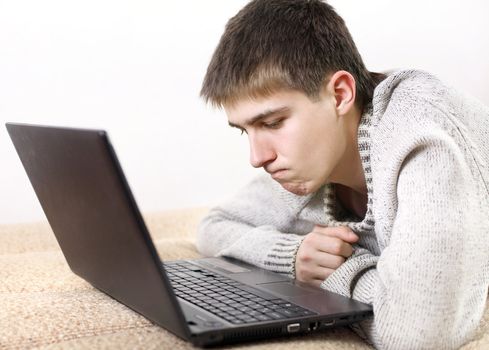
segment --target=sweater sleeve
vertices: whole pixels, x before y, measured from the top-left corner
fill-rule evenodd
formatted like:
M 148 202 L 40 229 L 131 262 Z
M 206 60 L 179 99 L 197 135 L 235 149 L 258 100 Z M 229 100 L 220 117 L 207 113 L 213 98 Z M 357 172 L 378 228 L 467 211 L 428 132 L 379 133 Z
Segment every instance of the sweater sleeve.
M 232 257 L 269 270 L 287 275 L 293 279 L 295 275 L 295 256 L 304 236 L 299 232 L 290 232 L 298 213 L 308 201 L 310 196 L 300 197 L 285 193 L 267 176 L 261 176 L 256 178 L 227 203 L 212 209 L 199 225 L 197 236 L 197 248 L 201 254 L 208 256 L 223 256 Z
M 359 249 L 339 268 L 323 282 L 322 287 L 329 290 L 373 305 L 374 317 L 354 327 L 358 333 L 367 337 L 378 349 L 447 349 L 458 348 L 472 337 L 482 317 L 488 292 L 489 274 L 489 256 L 487 191 L 475 164 L 448 138 L 441 138 L 437 141 L 422 142 L 412 149 L 400 168 L 397 186 L 397 209 L 390 236 L 379 258 L 365 249 Z

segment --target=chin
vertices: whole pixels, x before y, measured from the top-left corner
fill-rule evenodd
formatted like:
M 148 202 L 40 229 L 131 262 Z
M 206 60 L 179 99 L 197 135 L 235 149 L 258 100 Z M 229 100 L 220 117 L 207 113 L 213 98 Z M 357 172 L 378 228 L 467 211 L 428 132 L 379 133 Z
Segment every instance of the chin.
M 310 194 L 312 191 L 311 192 L 307 185 L 303 184 L 283 183 L 285 184 L 281 184 L 284 189 L 296 195 L 303 196 Z

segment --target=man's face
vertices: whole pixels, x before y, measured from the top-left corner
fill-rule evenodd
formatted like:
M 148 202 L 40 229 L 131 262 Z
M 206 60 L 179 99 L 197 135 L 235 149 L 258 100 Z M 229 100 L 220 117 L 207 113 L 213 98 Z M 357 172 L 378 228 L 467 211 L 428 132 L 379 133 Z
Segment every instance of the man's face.
M 262 167 L 278 182 L 287 190 L 298 195 L 304 195 L 315 192 L 324 184 L 335 179 L 335 170 L 345 153 L 347 138 L 347 133 L 343 118 L 338 115 L 335 106 L 335 97 L 325 90 L 321 94 L 319 100 L 313 101 L 301 92 L 289 90 L 275 93 L 270 96 L 256 100 L 248 99 L 239 100 L 235 105 L 225 107 L 228 118 L 229 124 L 242 130 L 248 135 L 250 147 L 250 162 L 253 167 Z

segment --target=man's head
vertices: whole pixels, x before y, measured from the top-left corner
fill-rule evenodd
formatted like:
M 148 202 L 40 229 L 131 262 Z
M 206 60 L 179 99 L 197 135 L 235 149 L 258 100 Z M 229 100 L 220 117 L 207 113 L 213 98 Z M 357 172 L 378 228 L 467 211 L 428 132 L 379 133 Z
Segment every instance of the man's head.
M 200 94 L 207 101 L 217 106 L 231 105 L 237 100 L 246 97 L 264 97 L 277 90 L 288 89 L 301 91 L 312 99 L 316 98 L 329 75 L 339 70 L 348 71 L 356 80 L 356 103 L 360 108 L 371 99 L 375 84 L 369 72 L 365 67 L 351 36 L 343 20 L 330 5 L 318 0 L 256 0 L 250 2 L 236 15 L 229 20 L 209 65 Z
M 327 182 L 337 182 L 352 186 L 348 173 L 356 156 L 356 128 L 362 108 L 372 99 L 375 82 L 366 68 L 343 21 L 328 4 L 317 0 L 256 0 L 251 2 L 229 21 L 209 65 L 201 93 L 205 100 L 225 109 L 231 126 L 237 127 L 248 134 L 250 145 L 250 162 L 255 167 L 262 167 L 287 190 L 300 195 L 311 193 Z

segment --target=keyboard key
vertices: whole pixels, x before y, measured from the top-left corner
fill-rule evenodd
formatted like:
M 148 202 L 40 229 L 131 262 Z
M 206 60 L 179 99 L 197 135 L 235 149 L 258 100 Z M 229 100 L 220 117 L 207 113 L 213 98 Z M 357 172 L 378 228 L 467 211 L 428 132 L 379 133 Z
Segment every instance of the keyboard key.
M 255 316 L 258 320 L 263 321 L 273 320 L 272 319 L 272 318 L 262 314 Z
M 237 316 L 245 315 L 242 311 L 236 310 L 231 310 L 227 312 L 230 315 L 238 317 Z M 249 315 L 252 316 L 254 315 Z
M 241 324 L 245 323 L 245 321 L 238 319 L 231 319 L 230 322 L 232 322 L 234 324 Z
M 240 315 L 235 317 L 241 320 L 242 320 L 247 323 L 259 321 L 258 320 L 257 318 L 246 315 Z
M 252 308 L 245 306 L 239 306 L 241 307 L 237 307 L 237 309 L 245 313 L 253 310 Z
M 278 309 L 274 311 L 288 317 L 300 316 L 301 315 L 293 311 L 286 309 Z
M 223 306 L 221 305 L 217 307 L 219 308 L 219 309 L 223 311 L 227 311 L 236 310 L 233 307 L 229 306 L 225 305 L 227 306 Z
M 271 312 L 266 314 L 273 319 L 282 319 L 284 318 L 283 315 L 280 314 L 276 312 Z
M 254 317 L 258 315 L 262 315 L 262 313 L 255 310 L 254 310 L 247 312 L 247 314 Z

